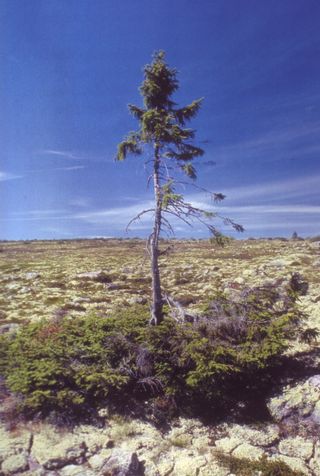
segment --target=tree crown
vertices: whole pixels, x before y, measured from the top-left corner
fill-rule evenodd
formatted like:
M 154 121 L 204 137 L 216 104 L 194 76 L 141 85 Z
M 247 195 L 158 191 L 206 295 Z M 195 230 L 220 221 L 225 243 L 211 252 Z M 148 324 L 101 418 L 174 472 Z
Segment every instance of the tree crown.
M 195 100 L 190 104 L 178 109 L 175 102 L 171 98 L 179 86 L 176 69 L 170 68 L 165 61 L 165 53 L 161 51 L 155 53 L 152 63 L 145 66 L 144 71 L 144 80 L 140 88 L 144 104 L 143 108 L 130 104 L 129 109 L 131 113 L 139 122 L 139 127 L 138 131 L 130 133 L 118 147 L 117 160 L 124 160 L 128 154 L 141 154 L 143 145 L 152 144 L 157 147 L 163 160 L 168 159 L 173 159 L 182 171 L 191 178 L 196 178 L 196 171 L 190 162 L 195 158 L 202 155 L 205 151 L 189 142 L 194 139 L 195 131 L 183 126 L 196 115 L 200 107 L 202 99 Z

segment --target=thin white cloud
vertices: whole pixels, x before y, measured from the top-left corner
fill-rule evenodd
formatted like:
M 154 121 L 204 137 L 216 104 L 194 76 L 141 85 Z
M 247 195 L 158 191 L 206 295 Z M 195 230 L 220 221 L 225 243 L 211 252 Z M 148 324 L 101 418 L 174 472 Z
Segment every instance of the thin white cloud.
M 21 217 L 50 217 L 54 215 L 65 213 L 68 211 L 65 209 L 59 209 L 55 208 L 57 209 L 37 209 L 21 211 L 12 212 L 11 214 L 12 216 Z
M 87 208 L 90 204 L 91 203 L 90 199 L 82 197 L 76 197 L 70 200 L 69 201 L 69 205 L 73 207 L 83 208 Z
M 29 210 L 18 212 L 13 212 L 5 218 L 0 218 L 0 221 L 4 222 L 11 221 L 17 222 L 22 221 L 46 221 L 61 220 L 72 219 L 72 217 L 66 210 L 62 209 L 51 209 L 43 210 L 39 209 L 37 210 Z
M 84 169 L 87 167 L 83 166 L 71 166 L 69 167 L 63 167 L 52 169 L 50 170 L 65 171 L 71 171 Z
M 63 158 L 67 159 L 76 160 L 83 160 L 83 158 L 79 156 L 72 152 L 68 151 L 51 149 L 44 149 L 38 152 L 45 155 L 49 155 Z
M 216 161 L 218 166 L 223 160 L 228 161 L 236 161 L 255 158 L 264 156 L 264 160 L 271 161 L 277 160 L 284 157 L 290 158 L 297 157 L 302 157 L 320 151 L 320 122 L 314 122 L 316 123 L 288 125 L 284 127 L 277 127 L 255 137 L 251 139 L 224 146 L 215 147 L 210 151 L 210 155 Z M 305 144 L 301 145 L 302 141 Z
M 229 212 L 249 214 L 286 214 L 286 215 L 293 214 L 320 214 L 320 206 L 291 205 L 276 205 L 272 206 L 266 205 L 254 205 L 252 206 L 231 206 L 221 207 L 224 212 Z
M 249 186 L 226 189 L 225 193 L 228 198 L 235 200 L 262 198 L 266 200 L 275 199 L 291 199 L 314 194 L 319 195 L 320 174 L 298 178 L 299 179 L 291 179 L 279 181 L 274 181 L 265 183 L 249 185 Z
M 48 226 L 46 227 L 44 227 L 40 228 L 40 231 L 46 232 L 51 234 L 52 233 L 57 235 L 69 237 L 73 237 L 74 236 L 73 233 L 70 232 L 60 227 Z
M 91 162 L 100 162 L 109 164 L 114 162 L 114 159 L 109 157 L 111 153 L 105 152 L 107 153 L 101 153 L 98 155 L 86 152 L 76 153 L 72 151 L 53 149 L 43 149 L 36 152 L 39 154 L 63 159 L 70 160 L 84 161 L 90 159 Z
M 125 227 L 128 222 L 135 216 L 143 210 L 149 209 L 153 207 L 153 202 L 150 200 L 144 201 L 139 204 L 132 205 L 125 207 L 116 207 L 92 211 L 83 213 L 79 213 L 73 214 L 73 218 L 82 220 L 88 223 L 95 224 L 105 224 L 109 220 L 113 225 L 117 225 L 121 224 Z
M 2 171 L 0 171 L 0 183 L 1 181 L 5 181 L 12 180 L 22 178 L 23 176 L 10 173 Z

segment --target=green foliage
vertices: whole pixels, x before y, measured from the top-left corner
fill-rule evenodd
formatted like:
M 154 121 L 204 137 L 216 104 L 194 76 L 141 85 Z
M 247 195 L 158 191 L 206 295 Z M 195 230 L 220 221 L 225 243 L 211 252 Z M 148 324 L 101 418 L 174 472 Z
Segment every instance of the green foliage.
M 124 160 L 128 154 L 140 154 L 144 145 L 149 144 L 156 145 L 162 157 L 189 162 L 181 168 L 189 176 L 195 179 L 195 171 L 189 161 L 203 155 L 204 151 L 199 147 L 192 145 L 189 141 L 194 138 L 194 131 L 184 127 L 185 123 L 192 119 L 197 113 L 201 104 L 201 99 L 194 101 L 190 104 L 180 109 L 176 109 L 171 97 L 178 88 L 177 71 L 173 68 L 169 68 L 165 61 L 165 54 L 162 50 L 154 54 L 153 62 L 144 67 L 144 80 L 140 88 L 145 108 L 141 108 L 135 105 L 129 105 L 129 110 L 139 123 L 138 131 L 130 133 L 118 147 L 117 160 Z
M 256 474 L 260 476 L 304 476 L 302 472 L 293 470 L 281 460 L 273 460 L 275 461 L 268 460 L 265 456 L 255 461 L 244 458 L 239 458 L 221 453 L 216 454 L 218 461 L 232 473 L 238 476 L 252 476 Z
M 301 327 L 303 316 L 296 308 L 293 296 L 287 292 L 283 294 L 267 286 L 243 292 L 235 302 L 220 294 L 210 301 L 203 314 L 194 322 L 179 322 L 167 317 L 157 326 L 148 326 L 148 309 L 141 305 L 117 312 L 113 317 L 87 316 L 74 320 L 64 317 L 51 322 L 43 322 L 26 325 L 12 338 L 1 337 L 1 371 L 10 390 L 22 397 L 22 409 L 28 412 L 74 411 L 115 402 L 121 407 L 132 407 L 139 402 L 168 402 L 171 398 L 181 406 L 190 407 L 195 404 L 227 403 L 236 383 L 242 380 L 247 387 L 256 384 L 257 372 L 272 366 L 288 347 L 290 339 L 295 339 L 306 330 Z
M 124 359 L 130 359 L 134 351 L 133 347 L 142 339 L 147 320 L 145 309 L 139 307 L 111 318 L 99 318 L 91 316 L 75 320 L 63 319 L 56 323 L 41 322 L 24 326 L 13 341 L 7 340 L 0 350 L 5 355 L 2 366 L 7 385 L 12 392 L 23 396 L 23 409 L 30 411 L 41 411 L 45 412 L 55 409 L 63 411 L 98 402 L 107 398 L 113 398 L 126 389 L 130 380 L 122 368 Z
M 210 239 L 210 243 L 214 246 L 219 246 L 223 247 L 229 244 L 232 240 L 233 239 L 217 231 Z

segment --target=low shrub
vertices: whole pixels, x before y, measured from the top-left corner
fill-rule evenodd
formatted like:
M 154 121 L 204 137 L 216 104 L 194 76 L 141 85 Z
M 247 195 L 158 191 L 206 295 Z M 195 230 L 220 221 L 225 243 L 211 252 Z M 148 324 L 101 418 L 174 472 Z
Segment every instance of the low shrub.
M 12 337 L 0 336 L 0 370 L 10 391 L 19 396 L 21 410 L 28 414 L 56 412 L 78 414 L 103 405 L 116 405 L 124 410 L 132 411 L 137 405 L 146 412 L 154 411 L 161 420 L 161 412 L 171 415 L 178 409 L 191 409 L 225 405 L 235 400 L 239 383 L 250 393 L 250 389 L 261 384 L 259 373 L 275 364 L 287 348 L 291 340 L 299 337 L 306 331 L 302 329 L 303 316 L 295 306 L 296 292 L 289 288 L 282 294 L 268 286 L 244 291 L 235 302 L 222 295 L 218 295 L 210 302 L 201 316 L 193 322 L 178 322 L 167 316 L 159 326 L 148 326 L 149 312 L 147 306 L 137 305 L 120 311 L 109 317 L 91 315 L 72 319 L 62 315 L 52 320 L 25 325 Z
M 1 349 L 1 370 L 11 391 L 24 397 L 21 409 L 29 413 L 41 412 L 45 414 L 53 410 L 64 412 L 73 411 L 81 411 L 104 400 L 117 398 L 130 383 L 130 377 L 124 368 L 134 358 L 139 340 L 143 335 L 149 316 L 145 309 L 130 309 L 113 318 L 104 318 L 93 316 L 88 316 L 74 320 L 63 317 L 51 322 L 44 321 L 27 325 L 21 329 L 13 340 L 2 336 Z

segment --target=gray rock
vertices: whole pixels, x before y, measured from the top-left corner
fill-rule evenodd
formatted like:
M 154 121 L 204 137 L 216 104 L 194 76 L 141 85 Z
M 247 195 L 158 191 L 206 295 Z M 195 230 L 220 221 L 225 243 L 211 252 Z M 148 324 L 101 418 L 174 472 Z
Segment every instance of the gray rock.
M 230 453 L 243 442 L 240 438 L 234 437 L 225 437 L 215 441 L 215 445 L 219 451 L 225 452 L 226 453 Z
M 59 476 L 96 476 L 97 473 L 90 469 L 83 466 L 73 465 L 68 465 L 63 468 L 59 470 Z
M 6 288 L 11 291 L 14 291 L 20 289 L 20 285 L 17 283 L 10 283 L 6 285 Z
M 159 472 L 160 476 L 166 476 L 172 473 L 174 466 L 174 460 L 172 456 L 173 455 L 167 455 L 162 454 L 157 462 L 157 468 Z
M 199 476 L 231 476 L 229 470 L 220 466 L 219 465 L 219 464 L 211 460 L 208 464 L 200 468 L 199 472 Z
M 4 324 L 0 326 L 0 336 L 1 334 L 10 333 L 16 333 L 20 326 L 19 324 L 15 323 L 7 323 L 9 324 Z
M 308 382 L 308 384 L 312 386 L 317 387 L 320 389 L 320 375 L 315 375 L 310 378 L 309 378 L 307 382 Z
M 310 467 L 314 472 L 315 476 L 316 475 L 320 474 L 320 442 L 318 441 L 315 445 L 315 449 L 313 457 L 310 461 L 309 463 Z
M 291 263 L 284 259 L 278 258 L 280 259 L 275 259 L 271 261 L 268 262 L 267 265 L 273 267 L 279 268 L 283 268 L 289 265 Z
M 189 456 L 185 455 L 178 457 L 178 454 L 177 457 L 172 475 L 177 476 L 196 476 L 199 474 L 200 468 L 205 467 L 206 463 L 207 463 L 206 459 L 202 456 Z
M 242 441 L 243 443 L 245 442 L 255 446 L 259 446 L 266 447 L 271 445 L 277 442 L 279 438 L 279 427 L 276 425 L 266 425 L 263 429 L 259 429 L 251 426 L 234 424 L 229 427 L 228 430 L 230 436 L 235 437 Z
M 88 462 L 91 468 L 96 471 L 100 471 L 104 465 L 106 465 L 110 457 L 111 457 L 112 451 L 111 449 L 104 449 L 99 453 L 94 455 L 88 459 Z
M 290 422 L 290 420 L 303 423 L 319 425 L 320 399 L 320 376 L 316 375 L 297 385 L 284 388 L 284 390 L 282 394 L 269 400 L 267 404 L 272 417 L 278 422 Z
M 320 399 L 315 405 L 315 406 L 311 414 L 310 413 L 310 418 L 315 424 L 320 425 Z
M 135 304 L 139 304 L 143 305 L 147 303 L 147 299 L 144 297 L 140 296 L 136 296 L 129 299 L 128 302 L 133 305 Z
M 109 283 L 112 281 L 110 277 L 104 271 L 100 270 L 98 271 L 94 271 L 83 273 L 76 275 L 76 278 L 83 280 L 87 280 L 102 283 Z
M 6 431 L 3 427 L 0 426 L 0 463 L 11 456 L 21 453 L 27 453 L 30 447 L 32 435 L 29 431 L 22 430 L 15 434 L 11 432 Z
M 30 280 L 34 280 L 40 278 L 40 273 L 34 272 L 29 272 L 25 274 L 25 279 Z
M 111 476 L 140 476 L 141 472 L 141 465 L 137 457 L 136 453 L 129 452 L 121 449 L 117 449 L 113 451 L 111 456 L 101 470 L 101 474 L 107 473 Z
M 13 474 L 20 472 L 22 472 L 28 469 L 28 455 L 25 451 L 21 453 L 10 456 L 3 461 L 2 466 L 2 471 L 5 476 Z
M 294 437 L 283 439 L 279 444 L 279 449 L 280 453 L 288 456 L 306 460 L 310 459 L 313 453 L 314 443 L 311 441 L 303 438 L 298 436 L 299 437 Z
M 269 458 L 272 460 L 278 460 L 282 461 L 294 471 L 299 471 L 308 476 L 311 476 L 312 473 L 311 473 L 309 469 L 306 465 L 305 462 L 298 458 L 286 456 L 284 455 L 276 455 Z M 312 476 L 316 476 L 317 475 L 312 475 Z
M 257 460 L 261 458 L 265 453 L 262 449 L 247 443 L 242 443 L 242 444 L 236 447 L 232 453 L 232 456 L 234 456 L 238 458 L 244 458 L 252 460 Z
M 42 433 L 35 434 L 32 449 L 32 455 L 34 459 L 46 469 L 51 470 L 55 470 L 63 467 L 69 464 L 81 463 L 86 451 L 86 446 L 82 437 L 78 435 L 68 433 L 64 434 L 59 433 L 49 426 L 44 426 Z

